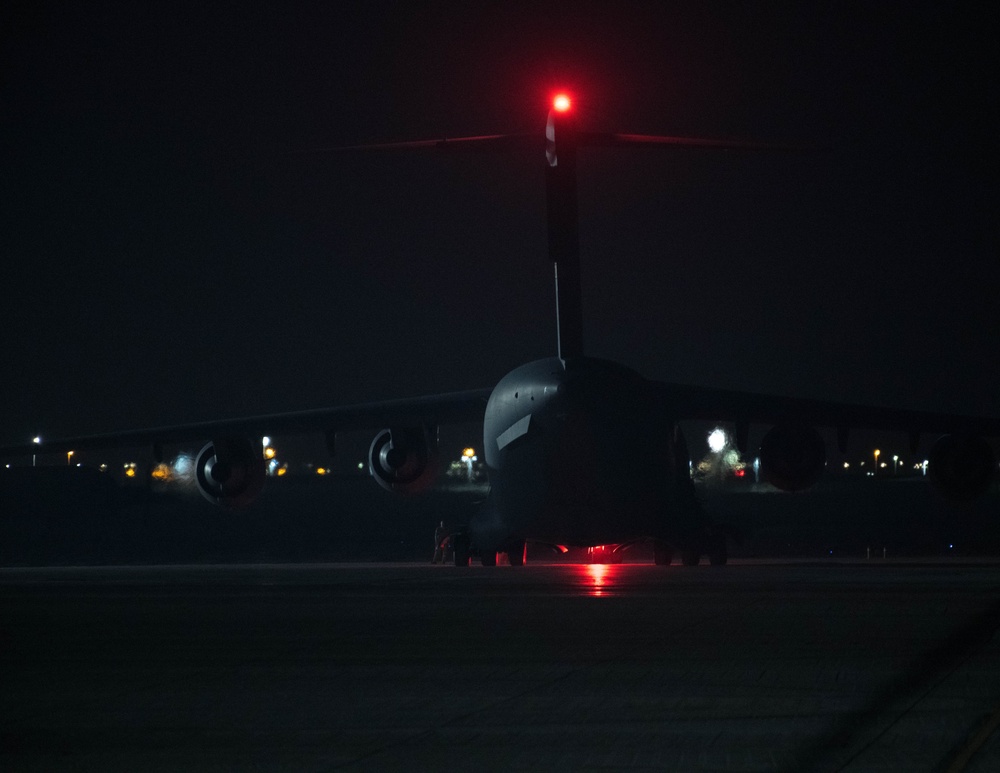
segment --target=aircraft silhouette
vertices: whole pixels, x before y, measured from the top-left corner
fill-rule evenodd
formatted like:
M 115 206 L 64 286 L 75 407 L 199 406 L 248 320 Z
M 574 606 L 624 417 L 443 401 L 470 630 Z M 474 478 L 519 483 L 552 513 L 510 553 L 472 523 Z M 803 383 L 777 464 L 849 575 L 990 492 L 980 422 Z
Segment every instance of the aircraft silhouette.
M 851 427 L 908 432 L 914 450 L 922 433 L 943 433 L 930 453 L 929 475 L 944 492 L 959 499 L 982 495 L 998 472 L 995 454 L 982 435 L 1000 435 L 1000 419 L 891 409 L 697 387 L 648 380 L 622 364 L 586 356 L 583 338 L 576 177 L 578 146 L 648 146 L 743 150 L 795 150 L 791 147 L 734 141 L 580 131 L 568 96 L 558 95 L 549 112 L 544 138 L 549 256 L 554 266 L 557 305 L 557 355 L 525 364 L 506 374 L 494 388 L 281 414 L 71 438 L 0 449 L 0 456 L 25 456 L 98 447 L 145 445 L 160 461 L 164 444 L 207 439 L 195 462 L 196 485 L 208 500 L 231 509 L 252 503 L 266 480 L 259 439 L 264 435 L 323 432 L 332 452 L 336 432 L 379 427 L 367 454 L 370 474 L 384 489 L 408 494 L 426 488 L 437 470 L 437 426 L 451 422 L 481 420 L 490 492 L 485 504 L 453 538 L 456 564 L 466 566 L 475 555 L 486 565 L 496 565 L 499 554 L 506 553 L 512 566 L 524 564 L 527 541 L 559 546 L 612 546 L 613 556 L 636 542 L 652 542 L 655 564 L 668 564 L 678 550 L 684 564 L 696 564 L 704 554 L 716 565 L 727 562 L 726 535 L 699 505 L 690 474 L 690 459 L 679 422 L 696 418 L 734 423 L 737 446 L 745 452 L 750 423 L 770 424 L 759 449 L 761 476 L 781 490 L 800 490 L 815 484 L 826 465 L 825 445 L 816 427 L 835 427 L 842 452 Z M 530 142 L 542 150 L 541 136 L 497 135 L 355 147 L 405 148 L 478 146 L 502 149 Z

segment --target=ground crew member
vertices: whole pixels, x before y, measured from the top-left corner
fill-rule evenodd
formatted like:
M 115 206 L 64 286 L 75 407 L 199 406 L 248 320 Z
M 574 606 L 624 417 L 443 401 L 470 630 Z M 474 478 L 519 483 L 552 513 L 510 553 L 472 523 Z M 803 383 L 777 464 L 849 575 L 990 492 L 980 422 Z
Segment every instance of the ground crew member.
M 431 563 L 435 564 L 439 562 L 444 563 L 445 544 L 448 540 L 449 534 L 444 521 L 441 521 L 439 525 L 435 530 L 434 535 L 434 551 Z

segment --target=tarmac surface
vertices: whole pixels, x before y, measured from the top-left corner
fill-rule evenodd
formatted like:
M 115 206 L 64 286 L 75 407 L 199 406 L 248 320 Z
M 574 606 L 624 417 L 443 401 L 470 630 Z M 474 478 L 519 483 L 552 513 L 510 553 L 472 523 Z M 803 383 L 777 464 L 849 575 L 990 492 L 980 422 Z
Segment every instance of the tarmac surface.
M 660 770 L 699 771 L 1000 771 L 1000 562 L 814 563 L 747 561 L 725 567 L 542 565 L 469 569 L 423 564 L 267 565 L 0 569 L 0 771 Z

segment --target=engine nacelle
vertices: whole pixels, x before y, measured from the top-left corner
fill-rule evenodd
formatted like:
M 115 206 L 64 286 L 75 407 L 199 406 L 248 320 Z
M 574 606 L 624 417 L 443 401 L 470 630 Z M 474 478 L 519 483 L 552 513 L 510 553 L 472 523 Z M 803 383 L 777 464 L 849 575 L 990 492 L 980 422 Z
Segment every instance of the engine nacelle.
M 993 449 L 984 438 L 972 435 L 945 435 L 938 439 L 933 446 L 928 457 L 928 476 L 944 495 L 952 499 L 964 501 L 974 499 L 984 494 L 997 475 L 997 461 Z
M 258 495 L 262 489 L 265 476 L 265 470 L 260 444 L 247 437 L 223 437 L 208 443 L 200 450 L 195 463 L 195 478 L 201 494 L 211 502 L 230 509 L 237 509 L 249 505 Z
M 432 483 L 437 471 L 437 445 L 429 440 L 427 431 L 422 428 L 392 428 L 380 431 L 375 437 L 370 447 L 368 457 L 370 474 L 385 490 L 409 494 L 424 490 Z
M 762 440 L 759 453 L 761 473 L 765 480 L 780 489 L 787 491 L 799 491 L 810 487 L 817 482 L 823 471 L 826 463 L 825 445 L 817 430 L 809 425 L 782 424 L 771 427 Z

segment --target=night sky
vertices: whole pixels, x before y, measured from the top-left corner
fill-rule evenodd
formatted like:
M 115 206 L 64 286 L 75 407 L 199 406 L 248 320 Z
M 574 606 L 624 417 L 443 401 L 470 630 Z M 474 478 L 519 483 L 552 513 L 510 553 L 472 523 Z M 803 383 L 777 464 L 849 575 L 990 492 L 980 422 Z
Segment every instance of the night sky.
M 998 110 L 993 13 L 937 3 L 562 3 L 250 4 L 30 3 L 3 12 L 0 235 L 4 373 L 0 385 L 0 443 L 144 427 L 491 386 L 516 364 L 555 353 L 552 269 L 546 255 L 542 153 L 303 153 L 347 144 L 542 130 L 552 89 L 571 89 L 583 124 L 598 130 L 800 142 L 822 151 L 747 155 L 704 151 L 590 150 L 580 154 L 580 198 L 586 350 L 663 380 L 871 404 L 1000 416 L 995 335 L 1000 328 L 996 187 Z

